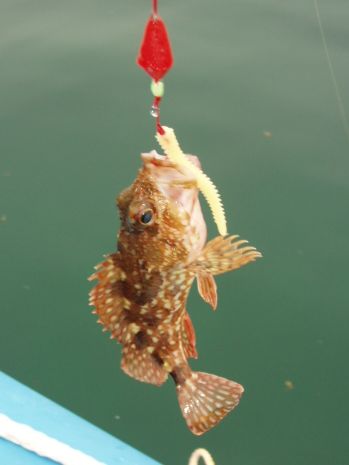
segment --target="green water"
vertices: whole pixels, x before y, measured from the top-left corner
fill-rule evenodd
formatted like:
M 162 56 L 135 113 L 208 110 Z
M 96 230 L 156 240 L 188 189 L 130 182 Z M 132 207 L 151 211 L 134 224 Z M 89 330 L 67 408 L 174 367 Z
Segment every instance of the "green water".
M 199 155 L 205 169 L 221 190 L 231 231 L 247 238 L 263 252 L 264 260 L 218 279 L 219 307 L 215 314 L 200 300 L 194 288 L 188 306 L 197 331 L 199 359 L 192 367 L 231 378 L 245 385 L 246 393 L 238 409 L 204 437 L 193 437 L 182 420 L 171 381 L 161 388 L 140 384 L 120 372 L 120 347 L 102 333 L 87 305 L 88 276 L 103 254 L 113 251 L 118 222 L 114 204 L 115 195 L 132 181 L 140 164 L 139 153 L 155 148 L 153 121 L 149 114 L 151 100 L 148 78 L 133 64 L 151 0 L 0 0 L 0 259 L 1 287 L 0 368 L 21 381 L 167 465 L 184 465 L 195 447 L 208 447 L 219 465 L 345 465 L 349 464 L 348 427 L 348 327 L 349 143 L 342 122 L 312 0 L 256 1 L 160 0 L 160 12 L 167 21 L 175 53 L 175 66 L 166 79 L 166 94 L 162 108 L 162 121 L 175 128 L 184 150 Z M 347 0 L 319 0 L 319 7 L 343 106 L 349 110 L 349 5 Z M 211 237 L 217 233 L 207 213 Z M 285 382 L 291 382 L 294 389 L 287 389 Z

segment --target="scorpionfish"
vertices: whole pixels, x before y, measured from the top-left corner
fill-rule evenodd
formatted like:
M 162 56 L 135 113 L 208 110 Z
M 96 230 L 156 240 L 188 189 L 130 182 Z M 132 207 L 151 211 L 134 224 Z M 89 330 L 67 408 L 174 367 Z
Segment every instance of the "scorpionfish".
M 180 407 L 189 429 L 196 435 L 201 435 L 213 427 L 228 413 L 237 406 L 244 389 L 240 384 L 215 375 L 192 371 L 188 363 L 188 358 L 197 358 L 196 343 L 194 329 L 186 309 L 186 303 L 193 281 L 197 279 L 198 291 L 202 298 L 215 309 L 217 305 L 217 294 L 214 276 L 237 269 L 262 255 L 236 236 L 219 236 L 206 243 L 206 226 L 199 201 L 199 193 L 196 180 L 187 168 L 174 165 L 168 158 L 153 152 L 142 155 L 143 165 L 132 185 L 123 191 L 116 200 L 120 215 L 121 226 L 118 236 L 117 251 L 107 256 L 103 262 L 96 266 L 96 271 L 90 279 L 97 279 L 98 283 L 90 292 L 90 303 L 94 306 L 100 322 L 122 346 L 121 368 L 126 374 L 140 381 L 160 386 L 171 376 L 174 381 Z M 191 162 L 200 167 L 198 157 L 188 155 Z

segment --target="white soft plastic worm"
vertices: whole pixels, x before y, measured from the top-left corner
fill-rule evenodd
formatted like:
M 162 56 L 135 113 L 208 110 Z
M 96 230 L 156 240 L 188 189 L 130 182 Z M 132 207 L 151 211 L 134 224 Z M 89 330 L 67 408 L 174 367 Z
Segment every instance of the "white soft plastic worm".
M 208 176 L 204 173 L 188 159 L 181 149 L 177 140 L 173 129 L 165 126 L 163 126 L 164 134 L 157 133 L 156 137 L 159 143 L 171 162 L 180 166 L 184 166 L 191 170 L 197 181 L 199 190 L 200 190 L 208 203 L 211 210 L 220 235 L 224 236 L 227 235 L 227 227 L 224 209 L 220 195 L 216 187 Z

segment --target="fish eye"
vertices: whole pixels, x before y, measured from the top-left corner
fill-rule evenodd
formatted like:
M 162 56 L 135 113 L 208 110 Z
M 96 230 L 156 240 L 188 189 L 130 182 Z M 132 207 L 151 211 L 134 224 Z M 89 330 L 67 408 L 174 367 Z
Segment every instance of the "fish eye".
M 152 223 L 153 219 L 153 211 L 149 209 L 147 210 L 145 210 L 140 217 L 140 222 L 145 225 L 148 225 Z

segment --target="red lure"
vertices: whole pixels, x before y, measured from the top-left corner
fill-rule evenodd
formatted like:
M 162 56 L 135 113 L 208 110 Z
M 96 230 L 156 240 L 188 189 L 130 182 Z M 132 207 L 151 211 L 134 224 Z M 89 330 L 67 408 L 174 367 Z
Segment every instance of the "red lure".
M 155 83 L 158 83 L 173 66 L 173 56 L 170 42 L 165 23 L 157 14 L 157 0 L 153 0 L 153 10 L 152 15 L 147 22 L 136 63 L 152 78 Z M 161 100 L 162 94 L 154 94 L 154 99 L 152 109 L 152 115 L 156 117 L 156 121 L 157 131 L 161 134 L 165 134 L 160 122 L 160 114 L 159 107 Z
M 137 61 L 138 65 L 156 81 L 159 81 L 171 68 L 173 64 L 173 57 L 169 39 L 165 24 L 159 16 L 152 15 L 148 21 L 146 26 Z

